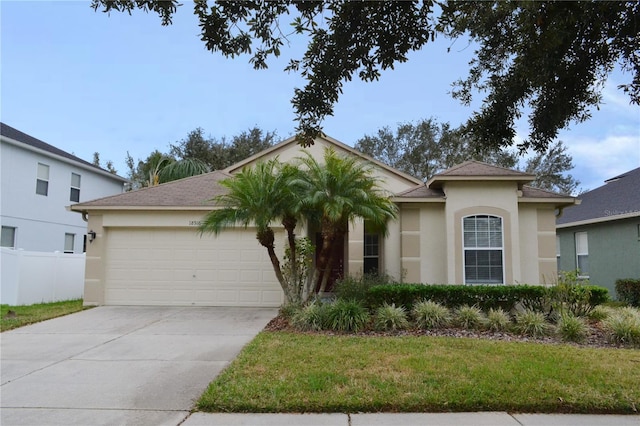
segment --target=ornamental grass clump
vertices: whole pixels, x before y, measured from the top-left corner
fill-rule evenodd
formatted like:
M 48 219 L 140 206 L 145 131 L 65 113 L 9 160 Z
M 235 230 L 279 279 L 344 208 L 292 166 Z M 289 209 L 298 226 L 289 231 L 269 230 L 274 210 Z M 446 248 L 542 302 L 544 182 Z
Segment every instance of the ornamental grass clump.
M 509 314 L 501 308 L 495 309 L 492 308 L 488 311 L 486 323 L 488 329 L 492 331 L 504 331 L 508 330 L 511 326 L 511 320 Z
M 475 329 L 480 327 L 484 325 L 486 319 L 482 311 L 478 308 L 474 306 L 463 305 L 455 310 L 455 323 L 459 326 L 466 329 Z
M 399 330 L 409 328 L 409 322 L 407 318 L 407 313 L 404 307 L 401 306 L 397 307 L 393 303 L 392 305 L 385 303 L 376 309 L 374 320 L 374 325 L 377 330 Z
M 425 300 L 415 304 L 412 311 L 412 315 L 418 327 L 422 329 L 430 329 L 444 327 L 450 323 L 451 319 L 451 313 L 447 307 L 430 300 Z
M 616 343 L 636 346 L 640 346 L 640 310 L 629 307 L 619 309 L 607 319 L 602 322 L 609 333 L 609 338 L 612 342 Z
M 291 321 L 292 325 L 297 328 L 304 331 L 318 331 L 323 329 L 327 319 L 327 306 L 320 302 L 313 302 L 300 309 L 292 316 Z
M 542 313 L 529 310 L 524 311 L 516 314 L 516 329 L 522 334 L 533 337 L 540 337 L 546 335 L 549 330 L 549 325 L 546 321 L 545 315 Z
M 355 332 L 359 331 L 365 327 L 369 321 L 370 317 L 368 311 L 358 302 L 350 300 L 339 299 L 334 303 L 328 305 L 326 317 L 326 327 L 334 331 L 351 332 Z
M 588 318 L 593 321 L 600 322 L 605 320 L 611 316 L 615 311 L 614 309 L 608 306 L 598 305 L 588 314 Z
M 587 325 L 584 319 L 567 313 L 561 316 L 558 322 L 557 332 L 564 341 L 571 342 L 582 342 L 586 339 L 588 331 Z

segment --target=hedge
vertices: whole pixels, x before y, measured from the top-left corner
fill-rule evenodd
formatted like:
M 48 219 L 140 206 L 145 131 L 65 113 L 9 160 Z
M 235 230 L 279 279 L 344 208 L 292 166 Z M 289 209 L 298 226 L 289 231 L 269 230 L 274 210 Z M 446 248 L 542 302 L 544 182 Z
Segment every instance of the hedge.
M 632 306 L 640 307 L 640 279 L 625 278 L 616 280 L 615 285 L 615 289 L 619 300 L 627 303 Z
M 396 284 L 394 285 L 381 285 L 370 288 L 367 295 L 367 303 L 370 308 L 374 309 L 386 302 L 389 304 L 394 303 L 398 306 L 404 306 L 408 309 L 412 308 L 413 304 L 421 300 L 428 299 L 452 308 L 462 305 L 475 305 L 485 311 L 491 308 L 501 308 L 509 312 L 520 302 L 524 307 L 542 312 L 549 303 L 550 287 L 535 285 L 494 286 L 486 285 L 471 286 L 461 285 Z M 583 287 L 591 291 L 589 301 L 592 306 L 600 304 L 608 300 L 608 289 L 592 285 Z

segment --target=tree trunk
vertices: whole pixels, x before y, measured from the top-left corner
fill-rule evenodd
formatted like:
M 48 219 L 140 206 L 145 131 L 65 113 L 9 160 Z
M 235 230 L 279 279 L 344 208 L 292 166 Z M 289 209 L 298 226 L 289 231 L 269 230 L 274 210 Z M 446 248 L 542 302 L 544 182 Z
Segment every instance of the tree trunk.
M 256 235 L 256 237 L 261 245 L 266 248 L 276 276 L 283 290 L 285 298 L 285 303 L 290 303 L 294 301 L 294 299 L 282 274 L 279 260 L 275 252 L 274 239 L 275 241 L 273 230 L 269 227 L 264 230 L 259 230 Z
M 298 279 L 297 254 L 295 236 L 295 228 L 297 224 L 297 219 L 290 217 L 286 217 L 281 221 L 287 233 L 290 255 L 291 281 L 290 285 L 292 291 L 295 291 L 297 299 L 302 297 L 302 290 L 299 286 Z

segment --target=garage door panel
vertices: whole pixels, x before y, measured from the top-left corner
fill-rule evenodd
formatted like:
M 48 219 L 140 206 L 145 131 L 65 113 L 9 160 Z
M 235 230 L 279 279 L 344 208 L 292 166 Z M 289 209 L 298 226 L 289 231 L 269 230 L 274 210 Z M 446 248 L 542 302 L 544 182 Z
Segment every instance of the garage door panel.
M 217 238 L 205 236 L 201 238 L 193 229 L 127 229 L 109 228 L 107 236 L 107 249 L 105 257 L 105 304 L 152 305 L 248 306 L 280 306 L 283 297 L 265 249 L 259 245 L 252 230 L 242 230 L 223 233 Z

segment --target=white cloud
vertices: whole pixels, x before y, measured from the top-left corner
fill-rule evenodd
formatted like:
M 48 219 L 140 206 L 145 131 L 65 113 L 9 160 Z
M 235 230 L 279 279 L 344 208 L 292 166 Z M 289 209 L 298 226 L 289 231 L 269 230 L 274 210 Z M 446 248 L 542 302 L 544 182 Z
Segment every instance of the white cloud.
M 636 133 L 609 135 L 603 138 L 598 139 L 586 137 L 564 137 L 569 152 L 572 156 L 575 167 L 573 173 L 581 182 L 581 186 L 585 189 L 593 189 L 604 184 L 605 180 L 640 166 L 640 134 Z

